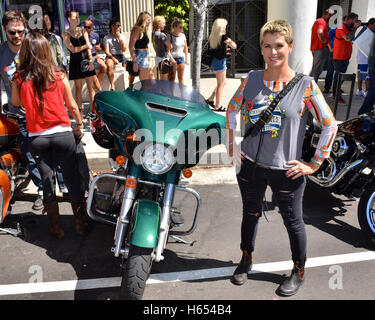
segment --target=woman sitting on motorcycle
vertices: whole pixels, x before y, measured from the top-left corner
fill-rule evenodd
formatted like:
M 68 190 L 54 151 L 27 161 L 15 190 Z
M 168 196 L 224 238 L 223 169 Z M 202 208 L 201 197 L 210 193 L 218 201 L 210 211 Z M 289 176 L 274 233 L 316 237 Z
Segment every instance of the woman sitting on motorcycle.
M 44 212 L 48 213 L 49 227 L 51 234 L 59 239 L 64 236 L 64 232 L 60 225 L 59 210 L 55 190 L 54 168 L 56 163 L 60 164 L 65 182 L 68 188 L 73 212 L 76 218 L 76 232 L 82 236 L 88 224 L 84 221 L 86 207 L 80 181 L 76 158 L 76 144 L 74 136 L 80 137 L 83 126 L 80 113 L 71 91 L 69 81 L 65 73 L 54 64 L 48 40 L 39 33 L 32 32 L 26 35 L 20 50 L 20 60 L 12 85 L 12 103 L 16 106 L 24 105 L 26 111 L 27 129 L 29 133 L 29 149 L 37 161 L 43 182 L 43 192 Z M 71 123 L 64 102 L 75 120 L 76 125 L 72 132 Z
M 305 175 L 309 175 L 318 170 L 324 159 L 328 157 L 337 131 L 336 121 L 319 88 L 311 77 L 304 75 L 281 100 L 272 113 L 271 120 L 253 135 L 244 139 L 238 147 L 234 142 L 234 131 L 236 127 L 236 114 L 240 109 L 243 101 L 248 118 L 253 125 L 260 118 L 260 112 L 266 110 L 278 93 L 295 77 L 296 73 L 288 64 L 288 59 L 293 47 L 293 37 L 291 25 L 286 20 L 275 20 L 266 23 L 262 28 L 260 34 L 261 53 L 267 66 L 267 70 L 251 71 L 235 93 L 228 106 L 227 116 L 229 156 L 233 156 L 233 163 L 239 167 L 237 178 L 243 201 L 243 213 L 241 229 L 241 242 L 242 258 L 232 277 L 232 282 L 240 286 L 246 282 L 248 272 L 251 268 L 258 223 L 262 210 L 263 199 L 267 185 L 270 185 L 288 232 L 294 267 L 290 276 L 278 287 L 278 294 L 287 296 L 295 294 L 303 282 L 306 257 L 306 235 L 302 209 L 302 202 L 305 185 Z M 315 155 L 310 162 L 301 161 L 303 141 L 310 112 L 322 129 Z

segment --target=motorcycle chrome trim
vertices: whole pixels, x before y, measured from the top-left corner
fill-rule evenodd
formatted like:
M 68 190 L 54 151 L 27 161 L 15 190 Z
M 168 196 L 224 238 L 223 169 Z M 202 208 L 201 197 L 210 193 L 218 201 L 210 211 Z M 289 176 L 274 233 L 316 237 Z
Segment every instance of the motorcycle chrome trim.
M 136 190 L 134 185 L 134 188 L 125 188 L 125 190 L 121 207 L 119 216 L 117 221 L 114 240 L 115 242 L 115 249 L 114 256 L 119 257 L 124 239 L 125 235 L 126 235 L 130 220 L 129 219 L 129 213 L 133 205 L 136 194 Z M 127 176 L 125 180 L 132 179 L 137 179 L 133 176 Z
M 176 186 L 170 183 L 166 185 L 164 193 L 163 205 L 161 213 L 159 232 L 159 237 L 157 246 L 155 252 L 155 261 L 158 262 L 162 261 L 164 258 L 162 255 L 164 249 L 168 238 L 168 234 L 170 222 L 170 215 L 172 207 Z
M 117 224 L 112 221 L 99 216 L 92 212 L 91 207 L 92 209 L 92 202 L 96 185 L 99 180 L 103 178 L 108 178 L 120 180 L 125 181 L 126 177 L 121 176 L 113 174 L 109 174 L 107 173 L 105 174 L 101 174 L 94 178 L 90 185 L 88 196 L 87 205 L 87 213 L 89 217 L 96 221 L 112 225 L 116 225 Z
M 309 175 L 308 176 L 309 179 L 314 182 L 323 187 L 327 188 L 332 187 L 340 180 L 350 171 L 357 166 L 363 162 L 363 159 L 361 159 L 353 162 L 347 165 L 336 175 L 334 175 L 330 178 L 326 180 L 322 180 L 313 176 Z
M 128 258 L 129 251 L 129 247 L 127 247 L 125 248 L 120 250 L 120 254 L 126 259 Z M 114 247 L 112 247 L 111 250 L 112 253 L 115 253 L 116 248 Z
M 141 183 L 150 185 L 154 186 L 163 187 L 163 184 L 155 182 L 145 180 L 139 179 L 138 178 L 138 183 Z
M 339 157 L 343 155 L 347 152 L 348 148 L 348 146 L 346 142 L 344 137 L 340 136 L 338 138 L 337 136 L 333 143 L 332 148 L 332 152 L 335 156 Z
M 153 111 L 155 112 L 162 113 L 178 117 L 183 118 L 188 114 L 188 111 L 184 109 L 173 107 L 162 104 L 157 104 L 153 102 L 146 102 L 146 106 L 149 111 Z
M 198 218 L 201 205 L 201 198 L 198 192 L 191 188 L 176 186 L 176 190 L 190 193 L 191 194 L 196 198 L 197 202 L 197 204 L 193 221 L 192 225 L 190 229 L 186 231 L 171 231 L 168 233 L 172 236 L 186 236 L 192 234 L 195 230 L 198 222 Z

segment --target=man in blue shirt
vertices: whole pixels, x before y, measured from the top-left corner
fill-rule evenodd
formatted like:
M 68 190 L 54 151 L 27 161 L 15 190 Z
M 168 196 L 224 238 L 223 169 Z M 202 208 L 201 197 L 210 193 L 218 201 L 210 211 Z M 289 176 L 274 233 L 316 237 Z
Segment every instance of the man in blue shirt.
M 375 35 L 374 33 L 373 37 L 368 58 L 368 69 L 369 81 L 370 83 L 368 92 L 360 109 L 358 112 L 359 115 L 366 113 L 371 111 L 374 105 L 375 101 Z M 375 33 L 375 18 L 371 18 L 368 23 L 368 29 Z

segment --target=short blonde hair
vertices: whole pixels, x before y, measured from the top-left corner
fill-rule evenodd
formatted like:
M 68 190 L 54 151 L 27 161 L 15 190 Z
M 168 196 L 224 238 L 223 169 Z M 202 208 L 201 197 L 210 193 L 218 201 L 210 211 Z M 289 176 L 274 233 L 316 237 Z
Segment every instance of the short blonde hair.
M 262 45 L 265 34 L 269 33 L 273 34 L 274 33 L 278 33 L 282 34 L 285 38 L 285 40 L 290 46 L 293 42 L 293 31 L 291 25 L 285 20 L 272 20 L 264 24 L 260 31 L 260 45 Z

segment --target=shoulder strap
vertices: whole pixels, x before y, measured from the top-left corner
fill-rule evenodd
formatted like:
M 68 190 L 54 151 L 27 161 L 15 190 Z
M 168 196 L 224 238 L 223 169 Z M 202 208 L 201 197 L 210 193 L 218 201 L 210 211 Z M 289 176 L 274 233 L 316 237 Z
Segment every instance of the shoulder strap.
M 279 103 L 282 98 L 286 96 L 293 87 L 302 79 L 303 75 L 302 73 L 298 73 L 300 74 L 296 74 L 295 76 L 283 89 L 273 100 L 268 108 L 272 113 L 276 107 Z

